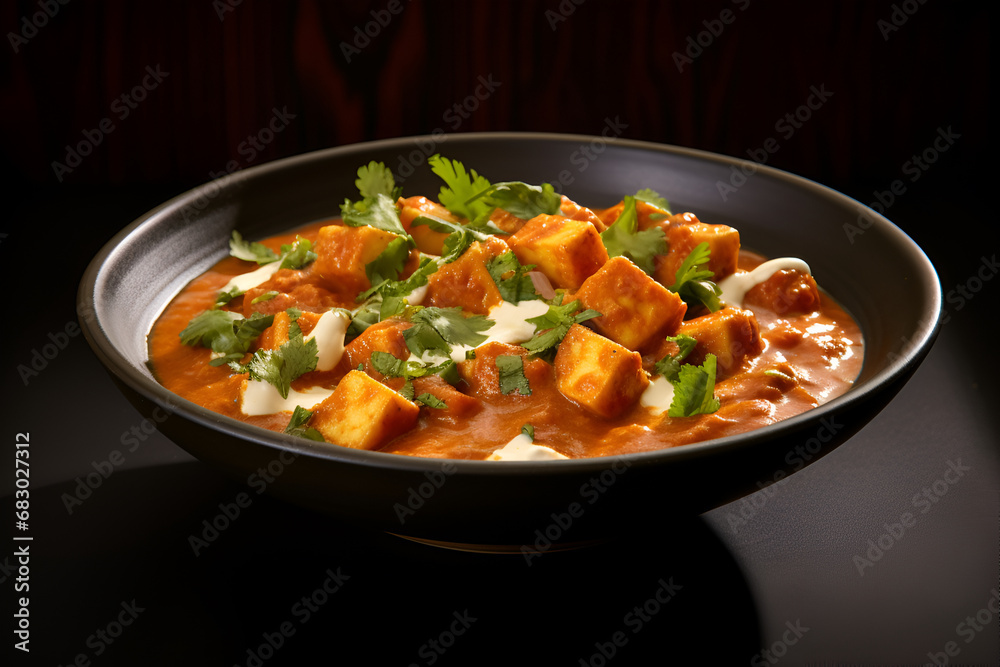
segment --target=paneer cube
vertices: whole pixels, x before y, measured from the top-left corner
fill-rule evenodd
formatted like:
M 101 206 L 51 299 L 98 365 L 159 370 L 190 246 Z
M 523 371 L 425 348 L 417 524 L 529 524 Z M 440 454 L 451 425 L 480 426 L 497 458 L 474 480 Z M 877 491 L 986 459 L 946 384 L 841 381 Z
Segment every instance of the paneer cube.
M 398 235 L 369 226 L 351 227 L 340 225 L 328 225 L 320 229 L 315 246 L 317 258 L 313 264 L 312 272 L 320 277 L 323 286 L 347 299 L 352 303 L 357 294 L 372 287 L 366 273 L 366 265 L 378 257 L 393 240 L 400 238 Z
M 669 212 L 645 201 L 636 199 L 635 203 L 637 216 L 637 226 L 640 231 L 659 226 L 665 229 L 669 226 L 672 217 Z M 620 216 L 624 209 L 624 201 L 614 206 L 597 212 L 599 218 L 606 227 L 612 225 Z
M 638 399 L 649 383 L 640 355 L 585 327 L 574 324 L 560 344 L 554 362 L 557 388 L 564 396 L 598 415 L 609 418 L 616 417 L 630 408 Z
M 460 307 L 472 313 L 487 315 L 492 307 L 499 305 L 503 300 L 496 284 L 486 268 L 486 262 L 511 250 L 504 241 L 491 236 L 487 241 L 473 243 L 456 261 L 444 265 L 428 277 L 427 291 L 424 303 L 431 306 L 442 307 Z
M 820 293 L 816 282 L 812 275 L 793 269 L 785 269 L 776 272 L 770 278 L 747 291 L 744 297 L 744 304 L 758 305 L 772 310 L 779 315 L 791 313 L 810 313 L 820 308 Z
M 318 429 L 328 442 L 357 449 L 375 450 L 416 426 L 419 413 L 418 406 L 390 388 L 359 371 L 350 371 L 340 382 L 331 396 L 324 400 L 315 410 L 309 425 Z
M 458 420 L 469 417 L 477 413 L 484 405 L 479 399 L 461 392 L 449 384 L 440 375 L 429 375 L 413 379 L 414 394 L 418 396 L 428 393 L 445 402 L 447 407 L 443 409 L 429 408 L 426 411 L 428 417 L 438 419 Z
M 601 312 L 602 316 L 589 320 L 589 325 L 603 335 L 634 351 L 643 352 L 652 345 L 656 344 L 666 336 L 675 334 L 682 321 L 687 308 L 686 303 L 678 296 L 650 277 L 625 257 L 615 257 L 607 262 L 600 270 L 585 281 L 576 295 L 584 307 Z
M 257 340 L 258 349 L 276 350 L 289 341 L 289 330 L 292 320 L 286 311 L 275 313 L 271 327 L 265 329 Z M 321 317 L 321 313 L 303 312 L 296 321 L 304 335 L 308 335 Z
M 692 250 L 702 242 L 708 242 L 710 257 L 707 268 L 714 272 L 713 281 L 717 282 L 736 272 L 740 246 L 739 232 L 734 228 L 724 225 L 709 224 L 698 222 L 692 222 L 687 224 L 673 224 L 665 228 L 666 239 L 669 246 L 668 254 L 658 259 L 654 273 L 654 277 L 665 286 L 673 285 L 676 280 L 676 272 Z
M 594 274 L 609 258 L 597 229 L 591 222 L 544 214 L 531 219 L 522 229 L 508 239 L 508 243 L 522 264 L 535 264 L 537 270 L 547 277 L 555 288 L 575 290 L 590 276 Z
M 599 233 L 606 230 L 607 225 L 598 214 L 589 208 L 582 206 L 563 195 L 561 198 L 560 213 L 563 217 L 579 220 L 592 222 Z
M 509 234 L 517 233 L 528 221 L 520 218 L 501 208 L 497 207 L 490 215 L 489 222 L 493 224 L 503 231 Z
M 448 236 L 448 233 L 435 231 L 428 225 L 421 225 L 413 226 L 413 222 L 417 217 L 429 215 L 451 222 L 460 222 L 460 219 L 440 204 L 421 196 L 404 199 L 400 198 L 397 202 L 397 206 L 400 210 L 400 218 L 402 225 L 414 240 L 418 249 L 424 253 L 438 255 L 442 255 L 444 239 Z
M 714 354 L 717 359 L 717 378 L 727 377 L 738 371 L 744 361 L 761 353 L 764 346 L 759 334 L 759 327 L 753 312 L 739 308 L 729 307 L 682 323 L 678 333 L 690 336 L 698 341 L 693 351 L 685 358 L 684 363 L 701 364 L 708 353 Z
M 341 365 L 346 366 L 345 370 L 356 370 L 363 364 L 363 371 L 380 382 L 385 377 L 375 369 L 371 362 L 371 356 L 374 351 L 382 351 L 404 360 L 410 357 L 410 351 L 403 336 L 403 331 L 413 325 L 409 323 L 395 320 L 387 320 L 375 324 L 369 327 L 345 346 Z

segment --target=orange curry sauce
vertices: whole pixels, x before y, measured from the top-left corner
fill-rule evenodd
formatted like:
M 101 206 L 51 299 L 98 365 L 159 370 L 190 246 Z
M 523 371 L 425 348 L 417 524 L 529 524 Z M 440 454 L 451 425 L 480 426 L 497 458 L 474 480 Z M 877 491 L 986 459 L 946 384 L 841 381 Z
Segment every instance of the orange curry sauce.
M 849 390 L 864 361 L 860 328 L 845 311 L 821 291 L 816 310 L 779 314 L 764 304 L 779 303 L 764 285 L 749 291 L 743 307 L 755 314 L 764 350 L 746 358 L 718 378 L 714 391 L 722 406 L 714 413 L 681 418 L 655 415 L 637 402 L 615 418 L 604 418 L 581 408 L 557 390 L 553 365 L 541 360 L 526 360 L 523 368 L 533 393 L 529 396 L 458 385 L 457 390 L 474 395 L 481 405 L 472 410 L 446 410 L 421 407 L 418 426 L 383 445 L 379 451 L 416 456 L 482 460 L 511 440 L 525 422 L 534 425 L 536 441 L 570 458 L 605 456 L 654 450 L 746 432 L 804 412 Z M 179 334 L 197 314 L 213 307 L 217 294 L 232 276 L 258 268 L 254 263 L 228 257 L 189 284 L 166 308 L 148 335 L 150 364 L 158 381 L 173 392 L 208 409 L 234 419 L 279 432 L 288 424 L 290 412 L 259 416 L 244 416 L 239 407 L 240 387 L 245 375 L 234 374 L 227 366 L 209 366 L 211 349 L 182 345 Z M 253 309 L 268 313 L 295 306 L 305 311 L 321 312 L 332 306 L 355 308 L 354 302 L 339 302 L 310 282 L 308 266 L 301 271 L 281 270 L 274 279 L 296 285 L 297 302 L 285 294 L 259 304 Z M 334 371 L 307 373 L 291 384 L 296 389 L 319 385 L 333 388 L 352 367 L 346 354 Z M 297 235 L 315 241 L 319 228 L 337 221 L 322 221 L 262 242 L 277 252 L 282 243 L 292 243 Z M 740 249 L 739 269 L 750 270 L 765 260 L 761 256 Z M 243 314 L 244 297 L 237 297 L 225 307 Z M 649 371 L 657 359 L 645 354 L 642 365 Z

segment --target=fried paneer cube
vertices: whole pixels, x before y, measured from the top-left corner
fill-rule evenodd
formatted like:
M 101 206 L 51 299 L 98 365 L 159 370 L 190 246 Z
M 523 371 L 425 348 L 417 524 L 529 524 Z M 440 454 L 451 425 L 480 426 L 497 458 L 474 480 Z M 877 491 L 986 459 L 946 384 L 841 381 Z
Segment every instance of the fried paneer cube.
M 649 383 L 640 355 L 585 327 L 574 323 L 560 344 L 554 362 L 557 388 L 564 396 L 598 415 L 609 418 L 622 414 L 636 402 Z
M 665 228 L 665 234 L 669 249 L 668 254 L 658 259 L 654 273 L 654 277 L 665 286 L 674 285 L 676 278 L 676 272 L 693 249 L 702 242 L 708 243 L 710 255 L 710 259 L 706 268 L 714 272 L 713 281 L 717 282 L 735 272 L 737 267 L 740 245 L 739 231 L 726 225 L 691 222 L 686 224 L 671 224 Z
M 590 276 L 594 274 L 609 258 L 597 228 L 591 222 L 552 215 L 543 214 L 533 218 L 522 228 L 508 239 L 508 243 L 522 265 L 535 264 L 537 270 L 547 277 L 555 288 L 575 290 Z
M 499 305 L 503 300 L 498 288 L 486 267 L 488 261 L 511 250 L 505 242 L 495 237 L 490 237 L 485 241 L 473 243 L 456 261 L 444 265 L 428 277 L 427 292 L 424 304 L 439 307 L 460 307 L 472 313 L 486 315 L 492 307 Z
M 315 248 L 317 256 L 312 269 L 313 273 L 319 276 L 324 287 L 352 301 L 357 294 L 372 287 L 366 272 L 366 265 L 376 259 L 393 240 L 400 238 L 398 235 L 369 226 L 351 227 L 340 225 L 327 225 L 319 230 Z
M 716 312 L 686 321 L 680 327 L 678 333 L 690 336 L 697 341 L 697 345 L 683 363 L 701 364 L 708 353 L 714 354 L 717 359 L 717 378 L 727 377 L 738 371 L 744 361 L 761 353 L 764 346 L 759 334 L 759 327 L 753 312 L 745 309 L 728 307 Z
M 289 341 L 289 329 L 293 321 L 287 312 L 282 311 L 275 314 L 271 326 L 264 330 L 258 339 L 257 344 L 259 349 L 275 350 Z M 302 312 L 295 321 L 304 335 L 308 335 L 312 330 L 321 317 L 321 313 L 307 312 Z
M 540 359 L 531 359 L 528 350 L 520 346 L 497 342 L 489 342 L 475 349 L 475 358 L 463 360 L 457 364 L 459 376 L 468 386 L 470 395 L 486 398 L 496 398 L 502 396 L 500 381 L 500 371 L 497 365 L 497 356 L 521 356 L 523 360 L 523 374 L 532 388 L 536 389 L 551 381 L 551 365 Z M 518 392 L 511 392 L 510 396 L 517 397 Z
M 363 365 L 363 371 L 377 380 L 383 380 L 384 376 L 375 369 L 371 362 L 372 352 L 377 351 L 386 352 L 399 359 L 407 359 L 411 355 L 402 332 L 410 327 L 411 323 L 395 320 L 385 320 L 369 327 L 345 346 L 341 364 L 346 365 L 346 369 L 354 370 Z
M 428 225 L 412 225 L 415 219 L 422 216 L 433 216 L 451 222 L 460 223 L 460 219 L 438 203 L 421 196 L 397 199 L 397 206 L 400 210 L 400 220 L 402 225 L 414 240 L 418 249 L 422 252 L 429 254 L 442 255 L 444 239 L 448 236 L 448 233 L 435 231 Z
M 419 413 L 418 406 L 387 386 L 359 371 L 350 371 L 340 382 L 333 393 L 316 408 L 309 424 L 318 430 L 328 442 L 357 449 L 375 450 L 416 426 Z
M 687 306 L 681 298 L 650 277 L 628 259 L 620 256 L 609 260 L 593 275 L 586 280 L 576 294 L 584 308 L 596 310 L 603 315 L 589 321 L 589 325 L 601 334 L 632 350 L 643 352 L 652 345 L 656 345 L 666 336 L 675 334 L 683 319 Z

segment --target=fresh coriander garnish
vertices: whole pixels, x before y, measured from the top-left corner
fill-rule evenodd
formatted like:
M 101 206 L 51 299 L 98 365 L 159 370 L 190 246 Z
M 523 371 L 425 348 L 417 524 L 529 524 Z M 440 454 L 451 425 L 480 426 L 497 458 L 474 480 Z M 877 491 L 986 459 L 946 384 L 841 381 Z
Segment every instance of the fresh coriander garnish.
M 534 427 L 529 423 L 527 423 L 522 426 L 520 433 L 528 436 L 532 442 L 534 441 L 535 433 Z
M 207 310 L 192 319 L 187 326 L 180 334 L 182 344 L 191 346 L 198 345 L 209 348 L 219 356 L 211 361 L 211 365 L 219 365 L 240 359 L 246 354 L 254 340 L 273 323 L 274 316 L 253 313 L 249 319 L 242 318 L 238 314 L 220 310 Z
M 382 194 L 394 201 L 401 195 L 402 188 L 396 186 L 392 172 L 381 162 L 370 161 L 368 165 L 361 166 L 357 171 L 358 177 L 355 182 L 358 189 L 363 198 L 372 198 Z
M 284 432 L 284 433 L 320 442 L 326 442 L 321 433 L 315 428 L 306 426 L 314 413 L 307 409 L 297 405 Z
M 273 299 L 274 298 L 279 295 L 279 292 L 273 290 L 265 292 L 254 298 L 251 302 L 251 304 L 255 304 Z
M 344 224 L 351 227 L 369 226 L 403 236 L 407 234 L 401 223 L 395 201 L 382 193 L 378 193 L 375 197 L 370 197 L 354 202 L 347 200 L 341 205 L 341 216 Z
M 298 236 L 293 244 L 282 244 L 281 249 L 282 252 L 280 268 L 285 269 L 299 269 L 310 263 L 316 259 L 318 255 L 314 252 L 312 242 L 307 239 Z
M 668 214 L 671 213 L 670 205 L 667 199 L 663 197 L 657 192 L 649 188 L 645 188 L 640 190 L 634 195 L 635 199 L 646 202 L 663 210 Z
M 471 220 L 489 215 L 493 207 L 483 201 L 475 199 L 477 195 L 490 187 L 490 182 L 473 170 L 466 171 L 465 167 L 461 162 L 442 157 L 436 154 L 427 159 L 431 170 L 445 182 L 439 193 L 439 202 L 455 215 Z
M 527 220 L 541 214 L 553 215 L 560 212 L 562 198 L 550 183 L 544 183 L 540 186 L 531 185 L 521 182 L 502 182 L 493 184 L 473 197 L 467 204 L 479 200 L 493 208 L 500 208 L 519 218 Z
M 600 312 L 590 309 L 577 313 L 581 306 L 579 299 L 566 304 L 562 304 L 563 295 L 559 295 L 559 302 L 550 304 L 548 311 L 544 314 L 525 321 L 536 326 L 536 334 L 528 341 L 522 345 L 536 356 L 547 358 L 554 356 L 555 349 L 565 336 L 573 324 L 579 324 L 592 318 L 601 316 Z
M 526 274 L 533 269 L 536 265 L 521 265 L 513 251 L 508 251 L 487 261 L 486 266 L 488 272 L 497 286 L 503 300 L 516 304 L 521 301 L 542 299 L 535 289 L 531 277 Z
M 508 395 L 516 391 L 523 396 L 530 396 L 532 392 L 528 381 L 524 374 L 523 365 L 523 358 L 519 355 L 498 355 L 495 361 L 499 374 L 499 384 L 502 394 Z
M 678 345 L 679 349 L 678 353 L 674 355 L 668 355 L 656 362 L 655 367 L 656 373 L 663 376 L 668 380 L 672 382 L 676 380 L 681 367 L 681 362 L 687 357 L 697 344 L 697 340 L 694 338 L 685 334 L 681 334 L 677 336 L 669 336 L 664 339 L 667 341 L 673 341 Z
M 226 291 L 221 291 L 216 295 L 215 308 L 219 308 L 224 305 L 228 304 L 231 300 L 243 294 L 244 291 L 235 286 Z
M 668 412 L 669 417 L 688 417 L 700 414 L 709 414 L 719 410 L 720 402 L 714 395 L 714 391 L 716 375 L 716 358 L 714 354 L 708 353 L 701 367 L 686 363 L 680 367 L 677 380 L 672 382 L 674 386 L 674 397 Z
M 444 264 L 452 262 L 459 258 L 474 241 L 485 241 L 492 235 L 499 235 L 506 234 L 492 223 L 484 219 L 476 223 L 463 224 L 452 222 L 430 214 L 419 216 L 412 221 L 411 226 L 427 225 L 434 231 L 448 234 L 443 243 L 443 248 L 440 263 Z
M 237 373 L 249 373 L 250 379 L 267 382 L 277 388 L 282 398 L 287 398 L 293 381 L 303 374 L 315 369 L 318 359 L 318 347 L 314 337 L 305 342 L 300 330 L 296 336 L 290 336 L 289 340 L 276 350 L 258 349 L 246 365 L 230 363 L 230 367 Z
M 474 347 L 485 341 L 488 337 L 480 333 L 493 326 L 493 321 L 481 315 L 464 316 L 460 307 L 449 308 L 426 307 L 415 311 L 411 317 L 412 326 L 404 331 L 403 335 L 408 347 L 415 356 L 422 357 L 425 351 L 430 350 L 442 356 L 450 355 L 452 345 L 465 345 Z
M 245 241 L 238 231 L 233 230 L 229 244 L 230 246 L 230 254 L 234 257 L 248 261 L 252 261 L 262 265 L 279 260 L 279 255 L 269 248 L 261 243 Z
M 638 231 L 638 217 L 635 204 L 635 198 L 627 195 L 624 199 L 624 207 L 622 212 L 614 223 L 601 233 L 601 238 L 610 257 L 625 256 L 648 274 L 652 274 L 655 267 L 654 256 L 666 254 L 667 248 L 664 232 L 660 227 L 653 227 L 642 231 Z
M 668 288 L 679 295 L 689 306 L 703 304 L 712 312 L 719 311 L 722 307 L 719 297 L 722 291 L 717 284 L 708 279 L 714 277 L 714 272 L 705 267 L 711 258 L 708 242 L 702 242 L 692 249 L 675 274 L 675 283 Z
M 384 250 L 371 262 L 365 265 L 366 276 L 373 285 L 384 281 L 396 281 L 400 272 L 404 267 L 409 256 L 409 252 L 414 244 L 410 237 L 400 237 L 390 241 Z

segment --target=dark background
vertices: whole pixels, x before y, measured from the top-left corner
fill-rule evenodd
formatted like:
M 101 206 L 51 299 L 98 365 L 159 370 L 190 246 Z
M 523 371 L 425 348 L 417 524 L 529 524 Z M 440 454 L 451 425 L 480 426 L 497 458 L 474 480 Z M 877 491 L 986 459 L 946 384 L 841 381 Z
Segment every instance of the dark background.
M 1000 485 L 995 388 L 996 225 L 990 102 L 990 11 L 958 3 L 599 2 L 213 2 L 143 3 L 40 0 L 2 4 L 1 152 L 7 207 L 0 226 L 0 264 L 10 310 L 3 332 L 3 437 L 31 432 L 33 660 L 24 664 L 68 664 L 81 652 L 98 664 L 239 664 L 286 620 L 298 629 L 265 664 L 300 664 L 317 649 L 333 660 L 364 650 L 374 664 L 431 664 L 420 648 L 466 608 L 479 620 L 441 657 L 441 664 L 600 663 L 599 647 L 623 629 L 630 641 L 606 661 L 616 664 L 650 664 L 693 653 L 705 664 L 922 664 L 956 642 L 949 664 L 995 664 L 1000 652 L 997 615 L 987 605 L 998 583 Z M 867 204 L 873 202 L 922 246 L 939 271 L 946 302 L 941 335 L 931 355 L 897 399 L 862 433 L 770 494 L 756 493 L 748 521 L 733 520 L 746 505 L 735 503 L 656 535 L 573 554 L 550 554 L 538 569 L 508 559 L 441 552 L 354 530 L 262 498 L 206 554 L 194 558 L 186 539 L 240 492 L 155 432 L 145 434 L 88 502 L 69 513 L 60 499 L 144 421 L 114 389 L 74 327 L 75 288 L 88 261 L 115 232 L 162 201 L 226 172 L 305 152 L 374 139 L 443 132 L 540 131 L 599 134 L 610 120 L 625 126 L 621 136 L 753 158 L 770 138 L 778 148 L 766 163 L 833 187 Z M 956 458 L 973 469 L 862 577 L 853 563 Z M 339 566 L 356 577 L 306 624 L 289 610 Z M 688 586 L 638 633 L 622 619 L 671 576 Z M 145 610 L 100 656 L 88 637 L 111 622 L 133 597 Z M 13 600 L 13 580 L 10 542 L 0 549 L 0 590 Z M 816 90 L 828 97 L 789 133 L 787 120 Z M 52 340 L 66 343 L 36 374 L 23 371 Z M 1 460 L 6 509 L 13 491 L 12 441 Z M 983 627 L 967 643 L 959 625 L 982 609 Z M 795 623 L 810 629 L 794 644 L 774 646 Z M 484 79 L 497 90 L 472 102 Z M 941 134 L 954 138 L 945 151 L 932 148 Z M 261 134 L 278 113 L 281 131 Z

